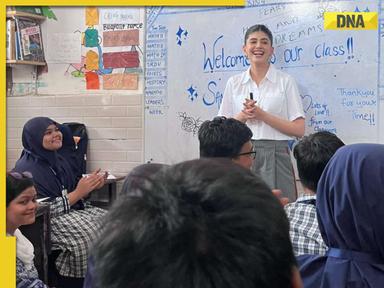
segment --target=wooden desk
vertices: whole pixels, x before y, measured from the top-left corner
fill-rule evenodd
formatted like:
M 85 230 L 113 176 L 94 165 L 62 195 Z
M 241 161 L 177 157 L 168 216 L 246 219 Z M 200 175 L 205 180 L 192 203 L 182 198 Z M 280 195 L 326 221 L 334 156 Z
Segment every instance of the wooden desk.
M 109 208 L 117 197 L 117 183 L 120 181 L 124 180 L 125 178 L 124 176 L 120 176 L 115 179 L 107 179 L 105 185 L 101 188 L 90 193 L 90 197 L 88 199 L 95 206 L 107 209 Z
M 37 209 L 35 223 L 27 225 L 22 226 L 19 228 L 23 234 L 25 236 L 30 240 L 34 247 L 35 258 L 34 259 L 34 263 L 39 275 L 39 277 L 44 283 L 48 283 L 48 256 L 51 251 L 51 238 L 50 209 L 50 205 L 47 203 L 40 203 Z

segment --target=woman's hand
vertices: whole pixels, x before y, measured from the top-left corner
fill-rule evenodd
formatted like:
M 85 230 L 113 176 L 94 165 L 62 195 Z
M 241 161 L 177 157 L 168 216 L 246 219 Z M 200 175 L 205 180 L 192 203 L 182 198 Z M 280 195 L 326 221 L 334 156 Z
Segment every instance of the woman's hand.
M 243 104 L 243 108 L 242 112 L 248 120 L 249 119 L 259 120 L 263 121 L 264 115 L 265 117 L 266 112 L 257 105 L 255 104 L 257 103 L 255 100 L 245 99 L 245 101 Z

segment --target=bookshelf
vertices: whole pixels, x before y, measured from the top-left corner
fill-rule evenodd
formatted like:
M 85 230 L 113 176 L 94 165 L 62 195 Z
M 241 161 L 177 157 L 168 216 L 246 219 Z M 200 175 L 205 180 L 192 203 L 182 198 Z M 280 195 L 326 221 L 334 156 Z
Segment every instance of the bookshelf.
M 6 62 L 7 66 L 20 65 L 26 65 L 43 66 L 47 64 L 44 59 L 44 55 L 42 41 L 42 35 L 40 25 L 40 23 L 46 19 L 45 16 L 27 12 L 21 11 L 11 10 L 13 11 L 7 11 L 6 17 L 7 19 L 7 57 Z M 31 23 L 35 23 L 35 27 L 38 27 L 36 34 L 38 35 L 38 49 L 33 51 L 38 52 L 38 57 L 33 53 L 32 48 L 29 55 L 23 56 L 26 52 L 22 52 L 25 46 L 21 47 L 22 46 L 24 40 L 17 39 L 17 37 L 21 38 L 21 31 L 18 31 L 17 24 L 18 20 L 20 22 L 30 21 Z M 33 41 L 28 37 L 33 37 L 34 35 L 30 36 L 26 36 L 28 40 Z M 20 59 L 25 57 L 27 59 Z M 25 28 L 30 28 L 28 27 L 22 27 Z M 31 48 L 32 46 L 28 47 Z
M 7 11 L 7 18 L 12 18 L 17 17 L 24 18 L 33 19 L 41 21 L 43 21 L 47 18 L 45 16 L 31 13 L 20 11 Z
M 6 64 L 9 66 L 11 66 L 15 64 L 17 65 L 18 64 L 28 65 L 45 66 L 46 64 L 46 62 L 33 61 L 23 60 L 17 60 L 13 59 L 9 60 L 7 58 Z

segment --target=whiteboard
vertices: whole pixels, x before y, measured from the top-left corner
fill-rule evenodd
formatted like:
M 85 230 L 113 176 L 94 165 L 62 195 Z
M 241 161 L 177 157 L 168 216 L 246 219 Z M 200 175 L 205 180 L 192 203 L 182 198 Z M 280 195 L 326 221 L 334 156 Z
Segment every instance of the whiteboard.
M 249 2 L 246 8 L 155 8 L 147 10 L 145 94 L 145 161 L 172 163 L 199 157 L 197 131 L 201 122 L 217 115 L 226 83 L 229 77 L 248 68 L 243 56 L 242 49 L 244 34 L 248 27 L 258 23 L 266 24 L 273 33 L 275 52 L 272 62 L 276 67 L 292 75 L 298 84 L 306 116 L 306 134 L 322 130 L 327 130 L 335 133 L 347 143 L 360 142 L 379 142 L 379 124 L 380 101 L 384 101 L 383 96 L 379 97 L 380 65 L 380 31 L 375 30 L 355 31 L 332 31 L 323 29 L 323 11 L 352 11 L 358 10 L 381 11 L 380 1 L 318 1 L 284 2 L 266 0 Z

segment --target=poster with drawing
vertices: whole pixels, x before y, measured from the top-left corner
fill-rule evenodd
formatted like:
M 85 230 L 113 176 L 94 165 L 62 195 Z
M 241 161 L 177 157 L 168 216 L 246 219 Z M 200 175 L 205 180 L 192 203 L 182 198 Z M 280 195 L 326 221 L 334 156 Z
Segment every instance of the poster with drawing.
M 111 90 L 127 93 L 139 93 L 143 91 L 143 85 L 144 57 L 143 53 L 144 37 L 144 8 L 120 7 L 52 7 L 57 19 L 45 21 L 44 26 L 47 42 L 46 46 L 48 69 L 39 76 L 39 94 L 60 93 L 106 93 Z

